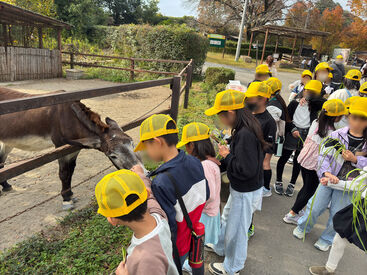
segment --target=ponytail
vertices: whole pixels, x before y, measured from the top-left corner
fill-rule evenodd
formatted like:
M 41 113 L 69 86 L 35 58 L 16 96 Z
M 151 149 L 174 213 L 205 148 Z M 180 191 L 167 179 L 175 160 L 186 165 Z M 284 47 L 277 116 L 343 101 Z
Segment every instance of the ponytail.
M 284 100 L 278 91 L 275 95 L 276 98 L 280 103 L 282 107 L 283 111 L 285 115 L 285 121 L 286 123 L 290 123 L 292 121 L 288 112 L 287 106 Z

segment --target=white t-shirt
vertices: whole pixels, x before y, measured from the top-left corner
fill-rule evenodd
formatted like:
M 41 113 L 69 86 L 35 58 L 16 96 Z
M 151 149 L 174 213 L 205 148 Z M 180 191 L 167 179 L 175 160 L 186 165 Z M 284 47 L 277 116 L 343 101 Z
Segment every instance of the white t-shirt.
M 298 105 L 293 116 L 293 124 L 298 128 L 304 129 L 309 128 L 311 124 L 310 119 L 310 113 L 308 104 L 303 104 L 305 105 L 298 104 Z
M 359 92 L 356 90 L 355 89 L 351 90 L 348 91 L 348 90 L 344 88 L 345 89 L 340 89 L 336 91 L 329 96 L 328 100 L 333 99 L 341 99 L 344 103 L 349 97 L 358 96 L 359 96 Z

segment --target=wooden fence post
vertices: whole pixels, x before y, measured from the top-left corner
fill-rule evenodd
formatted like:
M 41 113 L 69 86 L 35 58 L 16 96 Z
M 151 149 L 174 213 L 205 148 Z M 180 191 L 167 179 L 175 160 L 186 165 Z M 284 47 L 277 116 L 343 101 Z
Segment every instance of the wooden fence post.
M 171 109 L 170 114 L 172 118 L 176 121 L 177 121 L 179 105 L 180 94 L 181 84 L 181 77 L 179 76 L 174 76 L 171 85 L 172 94 L 171 101 Z
M 43 47 L 43 31 L 42 27 L 39 27 L 38 30 L 39 46 L 40 49 L 44 48 Z
M 73 69 L 74 69 L 74 52 L 70 52 L 70 68 Z
M 130 69 L 131 67 L 130 76 L 130 81 L 134 81 L 134 75 L 135 63 L 133 58 L 131 58 L 130 61 L 131 62 Z
M 184 100 L 184 109 L 187 109 L 188 107 L 189 99 L 189 95 L 190 89 L 192 82 L 192 78 L 193 68 L 191 63 L 190 65 L 188 65 L 186 72 L 186 84 Z

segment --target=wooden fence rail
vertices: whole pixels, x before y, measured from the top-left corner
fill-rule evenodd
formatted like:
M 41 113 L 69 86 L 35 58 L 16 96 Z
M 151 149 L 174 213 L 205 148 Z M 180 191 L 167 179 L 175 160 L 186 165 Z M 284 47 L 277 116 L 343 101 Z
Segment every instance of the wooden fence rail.
M 171 105 L 170 109 L 164 110 L 157 113 L 161 113 L 170 114 L 173 119 L 177 120 L 181 90 L 181 76 L 175 76 L 171 78 L 126 84 L 110 87 L 70 92 L 60 92 L 52 94 L 31 97 L 4 101 L 0 101 L 0 115 L 23 111 L 36 108 L 48 106 L 90 98 L 130 91 L 169 84 L 172 91 L 171 100 Z M 27 160 L 12 164 L 1 169 L 0 170 L 0 182 L 7 180 L 39 167 L 81 149 L 77 147 L 69 145 L 65 145 L 52 151 L 40 156 Z M 146 117 L 142 117 L 122 126 L 125 131 L 138 127 Z M 190 82 L 186 81 L 185 87 L 190 86 Z

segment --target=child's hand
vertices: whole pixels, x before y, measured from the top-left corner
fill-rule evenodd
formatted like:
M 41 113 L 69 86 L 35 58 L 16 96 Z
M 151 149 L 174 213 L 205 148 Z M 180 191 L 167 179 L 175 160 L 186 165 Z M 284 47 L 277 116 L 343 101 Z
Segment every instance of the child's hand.
M 328 179 L 332 184 L 336 184 L 339 183 L 339 178 L 335 176 L 328 172 L 327 172 L 324 174 L 327 179 L 328 177 Z
M 307 104 L 307 102 L 306 98 L 301 98 L 300 102 L 298 103 L 302 106 Z
M 140 166 L 139 164 L 134 166 L 131 168 L 131 172 L 132 171 L 138 174 L 144 174 L 144 171 L 141 165 Z
M 128 271 L 125 261 L 124 261 L 120 263 L 116 270 L 115 274 L 118 275 L 128 275 Z
M 218 154 L 224 158 L 228 157 L 227 156 L 230 152 L 227 146 L 225 145 L 218 145 L 219 151 L 218 153 L 220 153 Z
M 326 177 L 324 177 L 320 179 L 320 183 L 324 186 L 328 186 L 327 185 L 329 181 L 330 180 Z
M 355 164 L 357 163 L 357 158 L 352 152 L 348 150 L 344 150 L 342 153 L 342 158 L 343 156 L 344 160 L 349 161 Z
M 293 132 L 292 133 L 293 137 L 297 139 L 300 138 L 300 132 L 299 131 L 295 131 Z

